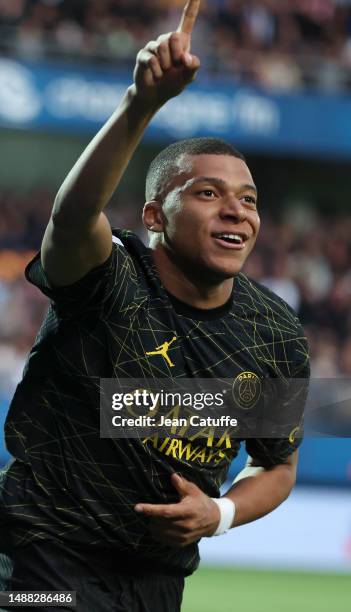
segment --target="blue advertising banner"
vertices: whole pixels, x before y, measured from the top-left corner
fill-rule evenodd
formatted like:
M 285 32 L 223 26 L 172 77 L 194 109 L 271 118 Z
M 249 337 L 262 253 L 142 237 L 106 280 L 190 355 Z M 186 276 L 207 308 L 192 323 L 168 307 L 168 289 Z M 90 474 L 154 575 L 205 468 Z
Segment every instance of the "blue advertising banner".
M 179 97 L 169 102 L 156 116 L 145 137 L 150 141 L 167 141 L 201 135 L 210 135 L 224 137 L 247 151 L 292 155 L 351 158 L 351 98 L 346 95 L 325 96 L 303 93 L 275 95 L 249 87 L 237 87 L 215 82 L 203 82 L 199 80 Z M 130 84 L 130 77 L 112 70 L 51 64 L 31 64 L 0 57 L 0 126 L 51 131 L 94 133 L 116 108 L 126 87 Z

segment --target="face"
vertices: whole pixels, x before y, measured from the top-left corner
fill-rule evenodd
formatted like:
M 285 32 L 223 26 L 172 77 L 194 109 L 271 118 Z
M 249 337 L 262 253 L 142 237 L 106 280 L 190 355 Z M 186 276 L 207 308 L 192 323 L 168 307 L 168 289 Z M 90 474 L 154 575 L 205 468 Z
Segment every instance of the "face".
M 174 179 L 164 200 L 162 208 L 162 243 L 179 266 L 187 266 L 197 274 L 209 279 L 217 281 L 233 277 L 241 270 L 256 241 L 260 225 L 260 221 L 257 210 L 257 192 L 250 172 L 245 162 L 235 157 L 224 155 L 201 155 L 192 157 L 184 157 L 179 164 L 179 174 Z

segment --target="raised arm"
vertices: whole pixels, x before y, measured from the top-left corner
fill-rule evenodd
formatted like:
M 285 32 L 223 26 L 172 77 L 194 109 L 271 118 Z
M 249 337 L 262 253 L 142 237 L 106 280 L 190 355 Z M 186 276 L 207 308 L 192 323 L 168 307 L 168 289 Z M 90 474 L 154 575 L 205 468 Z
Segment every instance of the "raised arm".
M 117 187 L 148 124 L 159 109 L 170 99 L 180 94 L 195 77 L 200 64 L 199 59 L 191 53 L 191 35 L 200 7 L 200 0 L 189 0 L 186 5 L 177 31 L 161 36 L 139 52 L 134 73 L 134 83 L 127 90 L 119 107 L 88 146 L 66 178 L 57 195 L 50 220 L 43 239 L 41 255 L 44 269 L 51 283 L 57 286 L 64 286 L 72 284 L 105 261 L 110 256 L 112 245 L 111 228 L 103 211 Z

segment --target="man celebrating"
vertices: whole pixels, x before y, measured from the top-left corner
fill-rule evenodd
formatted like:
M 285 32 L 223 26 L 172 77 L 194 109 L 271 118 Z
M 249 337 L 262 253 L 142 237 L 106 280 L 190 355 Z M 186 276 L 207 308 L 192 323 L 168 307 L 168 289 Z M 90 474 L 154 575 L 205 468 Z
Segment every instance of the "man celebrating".
M 277 439 L 248 438 L 245 445 L 252 460 L 233 487 L 221 499 L 219 489 L 240 446 L 240 439 L 199 437 L 186 441 L 154 437 L 141 439 L 99 439 L 99 395 L 101 378 L 231 378 L 240 398 L 241 381 L 249 379 L 251 386 L 268 377 L 284 379 L 308 376 L 308 358 L 305 338 L 295 315 L 284 302 L 240 272 L 254 245 L 261 225 L 257 210 L 257 189 L 243 156 L 226 142 L 206 137 L 172 144 L 154 160 L 148 172 L 143 220 L 150 233 L 150 249 L 128 230 L 119 230 L 113 233 L 103 211 L 118 184 L 150 120 L 161 107 L 193 81 L 201 63 L 191 52 L 191 35 L 199 10 L 200 0 L 188 0 L 178 30 L 150 43 L 138 54 L 133 84 L 127 91 L 121 105 L 79 159 L 59 191 L 39 254 L 27 268 L 26 277 L 50 298 L 51 305 L 28 360 L 22 380 L 13 399 L 6 425 L 7 447 L 15 459 L 6 475 L 3 495 L 11 541 L 12 575 L 8 590 L 76 591 L 79 612 L 146 611 L 174 612 L 180 609 L 185 578 L 199 566 L 198 540 L 217 535 L 269 513 L 287 498 L 295 482 L 298 440 L 294 437 Z

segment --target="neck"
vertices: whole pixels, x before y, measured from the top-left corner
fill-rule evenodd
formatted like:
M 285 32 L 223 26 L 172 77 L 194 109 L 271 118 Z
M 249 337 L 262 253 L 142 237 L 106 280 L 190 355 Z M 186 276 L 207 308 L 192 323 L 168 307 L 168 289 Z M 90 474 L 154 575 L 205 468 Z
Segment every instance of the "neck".
M 162 283 L 166 290 L 180 300 L 195 308 L 204 309 L 213 309 L 224 305 L 229 299 L 233 290 L 233 278 L 226 279 L 221 281 L 216 280 L 211 281 L 208 274 L 204 274 L 206 278 L 202 279 L 187 266 L 185 262 L 181 265 L 173 260 L 167 250 L 159 244 L 152 252 L 152 256 L 159 276 Z

